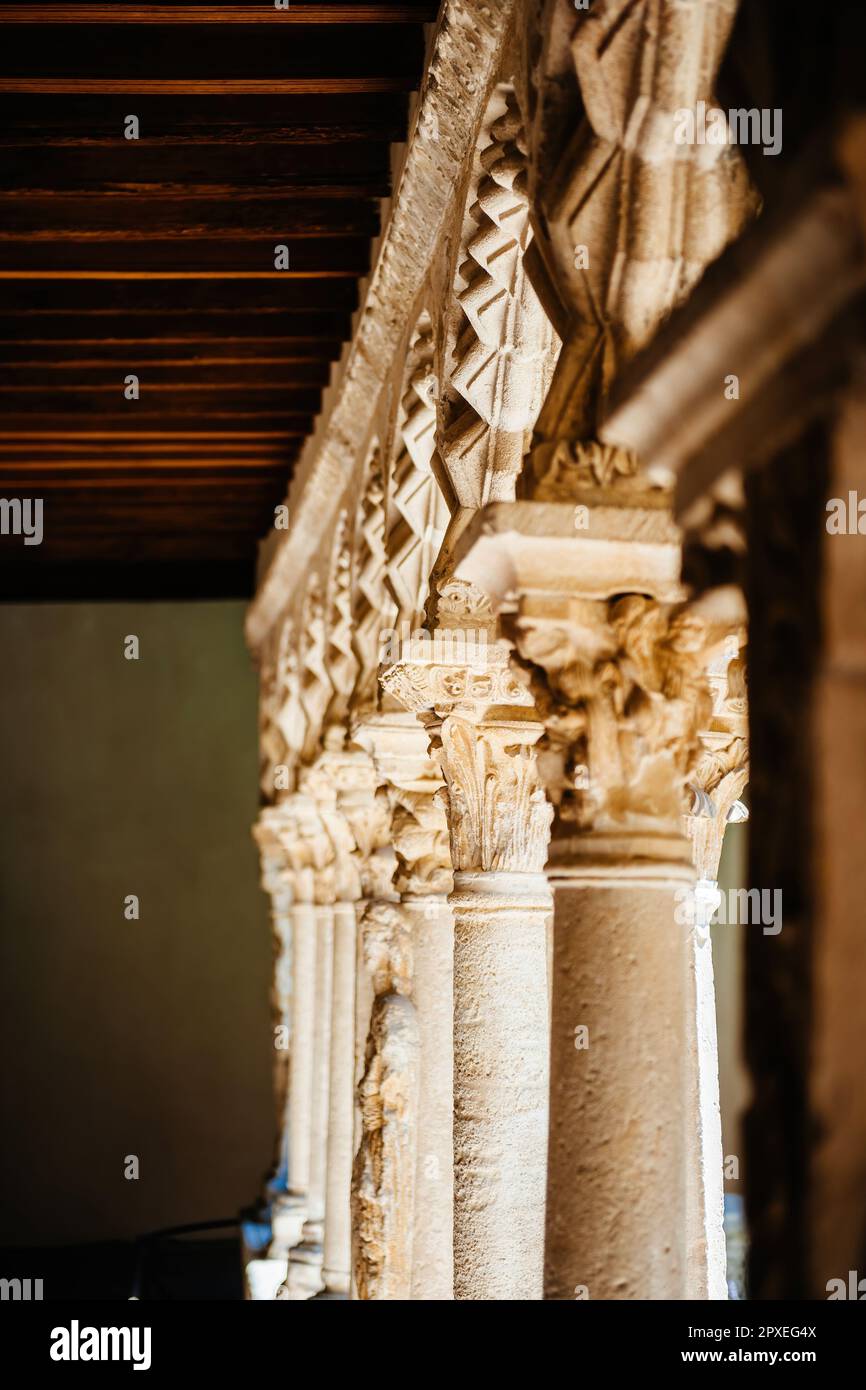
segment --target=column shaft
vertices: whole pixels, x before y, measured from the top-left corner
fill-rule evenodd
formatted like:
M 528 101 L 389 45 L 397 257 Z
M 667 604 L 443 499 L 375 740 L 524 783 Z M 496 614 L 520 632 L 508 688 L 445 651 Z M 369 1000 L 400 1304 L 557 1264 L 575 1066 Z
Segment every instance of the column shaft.
M 547 920 L 550 910 L 549 890 L 542 874 L 456 872 L 451 902 L 454 914 L 454 1296 L 458 1299 L 541 1299 L 549 1077 L 548 1068 Z
M 319 905 L 315 909 L 316 955 L 316 971 L 309 1166 L 307 1217 L 304 1224 L 301 1243 L 290 1251 L 288 1275 L 283 1294 L 290 1299 L 308 1299 L 322 1288 L 323 1245 L 326 1191 L 332 996 L 334 917 L 332 907 Z
M 288 1249 L 298 1243 L 306 1216 L 310 1166 L 311 1116 L 315 1014 L 316 936 L 314 907 L 307 903 L 295 903 L 292 909 L 293 991 L 291 1005 L 291 1047 L 289 1065 L 288 1124 L 288 1195 L 280 1203 L 278 1217 L 282 1237 Z
M 681 1299 L 685 1296 L 686 1162 L 688 928 L 676 923 L 677 891 L 690 880 L 690 866 L 678 866 L 660 867 L 656 878 L 615 869 L 584 872 L 557 864 L 550 869 L 555 901 L 550 1107 L 551 1111 L 545 1266 L 546 1299 Z
M 410 927 L 414 959 L 413 998 L 416 1007 L 420 1046 L 420 1065 L 417 1128 L 416 1201 L 412 1257 L 411 1297 L 415 1300 L 452 1300 L 453 1294 L 453 975 L 454 938 L 452 913 L 444 896 L 415 897 L 404 894 L 402 908 Z
M 323 1274 L 324 1289 L 316 1298 L 345 1299 L 349 1296 L 351 1256 L 350 1221 L 350 1194 L 353 1148 L 354 1109 L 353 1098 L 354 1062 L 354 989 L 358 929 L 355 904 L 339 901 L 334 908 L 329 1104 Z

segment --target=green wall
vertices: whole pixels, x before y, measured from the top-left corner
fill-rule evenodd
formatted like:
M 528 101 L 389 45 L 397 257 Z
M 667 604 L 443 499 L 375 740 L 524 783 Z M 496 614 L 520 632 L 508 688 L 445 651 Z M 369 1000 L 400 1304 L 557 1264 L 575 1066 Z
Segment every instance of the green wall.
M 272 1153 L 270 933 L 250 828 L 257 811 L 256 682 L 242 639 L 242 603 L 213 603 L 0 606 L 0 1007 L 2 1130 L 0 1149 L 0 1244 L 61 1243 L 126 1237 L 165 1225 L 229 1216 L 256 1196 Z M 124 897 L 140 897 L 140 921 L 124 919 Z M 140 660 L 124 659 L 124 637 L 139 636 Z M 139 1181 L 123 1178 L 125 1155 L 140 1159 Z

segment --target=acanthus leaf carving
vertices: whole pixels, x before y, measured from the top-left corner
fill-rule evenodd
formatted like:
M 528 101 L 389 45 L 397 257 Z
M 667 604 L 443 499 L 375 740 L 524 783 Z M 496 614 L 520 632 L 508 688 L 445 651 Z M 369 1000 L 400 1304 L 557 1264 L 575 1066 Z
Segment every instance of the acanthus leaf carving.
M 542 733 L 538 725 L 530 735 L 528 726 L 477 725 L 452 714 L 443 721 L 434 740 L 434 749 L 441 749 L 441 764 L 446 786 L 452 859 L 455 870 L 542 872 L 545 863 L 553 810 L 541 784 L 536 757 L 527 736 L 533 741 Z
M 703 620 L 683 606 L 665 605 L 635 593 L 609 601 L 582 600 L 574 603 L 567 623 L 523 616 L 512 623 L 519 652 L 534 668 L 532 685 L 539 714 L 548 730 L 540 756 L 560 821 L 578 829 L 605 832 L 678 831 L 687 782 L 701 755 L 699 732 L 709 717 L 713 701 L 704 668 L 709 635 Z

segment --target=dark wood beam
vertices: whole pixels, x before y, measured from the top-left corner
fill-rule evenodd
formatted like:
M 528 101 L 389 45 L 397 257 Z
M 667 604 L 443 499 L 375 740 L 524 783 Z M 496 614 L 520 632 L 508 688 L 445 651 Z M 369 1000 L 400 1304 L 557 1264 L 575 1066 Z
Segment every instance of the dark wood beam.
M 13 411 L 19 414 L 36 413 L 41 419 L 55 411 L 77 415 L 101 415 L 105 412 L 126 411 L 126 424 L 130 424 L 130 417 L 148 417 L 153 413 L 194 414 L 211 418 L 236 411 L 251 415 L 282 413 L 313 415 L 319 410 L 321 393 L 316 387 L 275 385 L 266 381 L 254 384 L 242 384 L 234 388 L 221 384 L 201 385 L 150 383 L 143 368 L 139 374 L 140 396 L 138 400 L 124 401 L 123 378 L 119 377 L 113 384 L 82 387 L 76 385 L 26 386 L 0 383 L 0 430 Z
M 311 379 L 319 380 L 319 372 L 327 380 L 331 362 L 340 352 L 340 342 L 323 339 L 219 339 L 211 342 L 195 340 L 100 340 L 73 342 L 56 340 L 0 341 L 0 368 L 45 371 L 82 370 L 125 367 L 129 360 L 148 361 L 158 372 L 165 368 L 182 368 L 186 372 L 249 366 L 251 370 L 269 367 L 288 367 L 309 370 Z
M 128 371 L 138 371 L 149 392 L 200 390 L 220 391 L 237 389 L 287 391 L 327 384 L 330 366 L 325 360 L 310 361 L 275 358 L 219 359 L 197 363 L 167 359 L 142 363 L 125 354 L 115 361 L 73 360 L 58 363 L 17 361 L 0 362 L 0 391 L 42 391 L 47 392 L 76 390 L 101 391 L 116 390 Z
M 306 95 L 283 97 L 278 104 L 263 96 L 186 96 L 181 103 L 172 97 L 143 96 L 136 109 L 140 124 L 139 149 L 159 145 L 225 145 L 256 146 L 385 144 L 406 138 L 407 98 L 405 94 Z M 85 95 L 0 96 L 0 146 L 117 146 L 129 108 L 124 98 L 102 94 L 98 97 Z M 274 153 L 270 148 L 256 163 L 265 166 Z
M 0 5 L 0 23 L 29 24 L 248 24 L 277 23 L 285 25 L 335 24 L 421 24 L 435 21 L 438 7 L 436 3 L 396 4 L 379 3 L 339 4 L 303 4 L 292 0 L 288 9 L 277 9 L 272 1 L 268 3 L 244 5 L 93 4 L 71 5 L 60 2 L 56 4 Z
M 28 350 L 32 344 L 61 344 L 91 347 L 94 343 L 123 345 L 149 342 L 156 347 L 171 346 L 172 350 L 188 347 L 195 352 L 220 350 L 224 346 L 234 351 L 248 343 L 265 341 L 286 344 L 300 342 L 342 343 L 350 335 L 350 315 L 322 310 L 310 312 L 282 308 L 264 318 L 260 312 L 246 312 L 242 309 L 209 312 L 204 310 L 140 312 L 132 322 L 122 314 L 49 307 L 36 313 L 0 314 L 0 351 L 4 344 L 15 343 Z
M 59 486 L 62 481 L 70 486 L 80 485 L 82 479 L 95 480 L 101 487 L 103 479 L 127 477 L 145 480 L 152 474 L 158 481 L 160 475 L 186 475 L 202 471 L 219 476 L 213 478 L 214 487 L 220 485 L 220 480 L 237 472 L 268 480 L 287 471 L 287 462 L 254 458 L 223 457 L 213 452 L 199 458 L 145 457 L 134 462 L 85 456 L 73 460 L 37 459 L 0 459 L 0 481 L 6 487 L 10 478 L 22 478 L 30 487 L 34 476 Z
M 139 278 L 111 276 L 93 279 L 60 276 L 56 279 L 7 276 L 0 301 L 6 314 L 13 312 L 25 318 L 36 318 L 43 312 L 104 313 L 107 317 L 122 318 L 125 331 L 135 329 L 132 316 L 146 318 L 154 313 L 205 312 L 209 314 L 254 313 L 263 315 L 258 330 L 266 328 L 266 316 L 282 314 L 288 309 L 355 310 L 357 299 L 357 285 L 354 277 L 293 277 L 290 272 L 276 272 L 263 278 L 168 276 Z
M 241 84 L 253 84 L 250 90 L 282 90 L 285 83 L 302 83 L 298 90 L 325 91 L 342 89 L 320 83 L 417 83 L 423 49 L 420 29 L 397 24 L 380 26 L 373 33 L 361 23 L 345 22 L 325 26 L 314 23 L 278 25 L 265 36 L 258 26 L 187 28 L 176 25 L 168 36 L 153 26 L 91 24 L 70 34 L 62 24 L 21 24 L 8 27 L 0 53 L 1 79 L 25 82 L 99 83 L 103 92 L 117 91 L 120 82 L 131 91 L 168 91 L 166 84 L 176 84 L 179 90 L 203 90 L 202 84 L 210 84 L 214 90 L 232 92 Z M 362 90 L 401 90 L 377 85 Z
M 400 76 L 376 77 L 339 77 L 321 76 L 249 79 L 237 78 L 200 79 L 188 77 L 177 79 L 119 78 L 31 77 L 17 78 L 0 76 L 0 93 L 11 95 L 72 94 L 169 95 L 259 95 L 278 96 L 316 94 L 354 94 L 410 92 L 415 89 L 414 79 Z
M 379 231 L 378 205 L 372 200 L 302 199 L 286 196 L 281 199 L 194 199 L 184 202 L 175 197 L 147 196 L 147 218 L 142 217 L 141 195 L 119 194 L 103 195 L 35 194 L 28 199 L 0 194 L 0 257 L 5 256 L 5 244 L 25 235 L 28 240 L 72 241 L 81 240 L 106 241 L 117 239 L 136 242 L 172 238 L 193 241 L 203 237 L 239 240 L 265 237 L 298 239 L 305 237 L 358 236 L 368 240 Z
M 370 270 L 369 239 L 332 236 L 294 238 L 277 229 L 268 238 L 224 239 L 213 237 L 139 239 L 120 236 L 79 240 L 65 238 L 0 240 L 0 279 L 29 278 L 52 279 L 88 278 L 93 279 L 264 279 L 273 281 L 307 279 L 354 279 Z M 275 245 L 288 247 L 289 270 L 274 269 Z
M 178 439 L 185 435 L 195 439 L 278 439 L 282 443 L 291 438 L 305 439 L 310 421 L 302 421 L 299 427 L 290 425 L 284 420 L 271 421 L 262 416 L 255 428 L 250 427 L 249 421 L 233 416 L 222 417 L 219 430 L 185 430 L 183 420 L 155 420 L 149 417 L 146 430 L 129 430 L 129 416 L 120 416 L 116 422 L 109 416 L 100 416 L 100 430 L 76 430 L 75 416 L 67 420 L 55 414 L 42 422 L 43 430 L 30 430 L 31 421 L 24 417 L 7 416 L 3 423 L 7 442 L 44 439 L 106 439 L 113 442 L 122 439 Z M 209 424 L 214 424 L 218 417 L 209 416 Z
M 217 187 L 240 190 L 247 198 L 265 195 L 268 189 L 283 203 L 295 195 L 295 188 L 307 186 L 321 199 L 321 187 L 352 188 L 352 197 L 367 196 L 361 189 L 389 187 L 389 146 L 385 141 L 348 145 L 336 142 L 254 150 L 234 143 L 160 146 L 124 140 L 119 127 L 114 146 L 64 147 L 61 154 L 54 146 L 4 146 L 0 173 L 0 190 L 12 192 L 48 188 L 54 191 L 132 193 L 139 197 L 161 189 L 206 190 Z

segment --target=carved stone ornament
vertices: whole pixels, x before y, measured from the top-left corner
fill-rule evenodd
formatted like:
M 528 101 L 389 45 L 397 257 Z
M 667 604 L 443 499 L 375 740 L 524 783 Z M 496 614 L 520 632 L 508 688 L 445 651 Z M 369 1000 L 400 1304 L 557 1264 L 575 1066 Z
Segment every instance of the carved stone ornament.
M 619 831 L 678 830 L 682 812 L 684 787 L 701 754 L 699 730 L 705 726 L 712 710 L 712 697 L 704 669 L 708 634 L 704 621 L 681 607 L 663 605 L 637 594 L 607 602 L 577 601 L 572 605 L 568 624 L 518 617 L 513 625 L 519 652 L 536 667 L 532 684 L 537 707 L 548 731 L 539 758 L 560 819 L 582 830 Z
M 567 0 L 549 0 L 542 8 L 528 7 L 529 28 L 544 37 L 535 63 L 529 138 L 532 151 L 532 191 L 538 203 L 538 236 L 526 267 L 548 302 L 557 297 L 569 326 L 569 338 L 538 425 L 538 442 L 595 438 L 609 388 L 625 363 L 649 342 L 661 321 L 688 293 L 706 267 L 738 233 L 756 206 L 741 153 L 731 139 L 710 143 L 687 139 L 685 113 L 715 107 L 714 84 L 736 10 L 736 0 L 603 0 L 579 11 Z M 551 468 L 549 448 L 531 459 L 534 477 L 543 478 Z
M 536 757 L 531 745 L 542 731 L 535 725 L 531 733 L 524 724 L 482 727 L 453 715 L 442 722 L 439 735 L 440 760 L 446 783 L 452 860 L 455 870 L 470 870 L 538 873 L 544 869 L 553 811 L 540 780 Z
M 439 796 L 440 788 L 427 791 L 394 789 L 393 796 L 392 834 L 397 861 L 395 884 L 398 892 L 409 895 L 447 894 L 451 890 L 453 879 L 446 815 Z
M 686 788 L 691 798 L 684 817 L 686 831 L 692 843 L 696 867 L 700 878 L 713 881 L 717 878 L 725 829 L 727 823 L 745 820 L 749 814 L 740 799 L 748 779 L 748 719 L 745 668 L 740 646 L 744 634 L 731 637 L 728 647 L 709 666 L 709 680 L 713 701 L 712 712 L 705 728 L 700 729 L 701 751 Z M 737 654 L 731 655 L 731 642 Z

